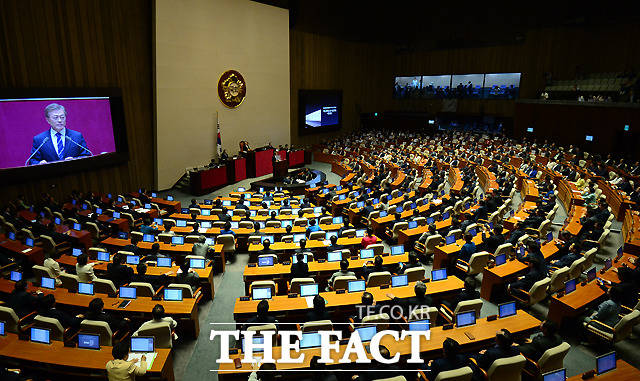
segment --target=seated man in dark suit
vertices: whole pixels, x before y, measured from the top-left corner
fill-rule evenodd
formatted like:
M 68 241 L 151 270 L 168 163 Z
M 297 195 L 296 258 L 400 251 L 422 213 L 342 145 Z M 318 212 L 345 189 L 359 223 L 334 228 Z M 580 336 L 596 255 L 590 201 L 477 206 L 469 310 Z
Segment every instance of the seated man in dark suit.
M 126 319 L 122 319 L 116 316 L 111 314 L 104 311 L 104 301 L 100 298 L 95 298 L 88 304 L 88 311 L 85 315 L 86 320 L 102 321 L 107 322 L 113 333 L 119 330 L 128 328 L 128 323 Z
M 517 348 L 513 346 L 513 339 L 511 333 L 505 329 L 501 329 L 496 334 L 496 345 L 488 349 L 480 351 L 475 357 L 477 367 L 486 372 L 491 366 L 495 360 L 515 356 L 519 354 L 519 352 Z M 478 376 L 476 379 L 483 379 L 485 378 L 479 375 L 479 369 L 474 367 L 474 373 Z
M 20 280 L 14 284 L 14 290 L 10 294 L 8 300 L 8 306 L 13 309 L 20 319 L 21 318 L 34 311 L 38 307 L 40 299 L 43 297 L 41 292 L 36 296 L 26 291 L 27 287 L 26 281 Z
M 440 372 L 458 369 L 467 365 L 468 361 L 467 357 L 461 354 L 460 353 L 460 347 L 458 342 L 448 336 L 443 343 L 443 357 L 433 360 L 429 360 L 425 373 L 429 381 L 434 381 Z
M 446 307 L 453 312 L 459 303 L 463 301 L 478 299 L 480 298 L 480 293 L 476 290 L 475 285 L 475 279 L 472 277 L 466 277 L 464 281 L 464 286 L 463 290 L 452 299 L 448 300 L 443 300 L 442 305 Z
M 545 320 L 540 324 L 541 332 L 533 337 L 533 339 L 527 339 L 525 344 L 518 346 L 518 350 L 526 357 L 537 362 L 545 351 L 549 349 L 557 346 L 562 343 L 562 338 L 557 334 L 558 328 L 555 322 L 549 320 Z
M 124 264 L 125 260 L 124 256 L 118 253 L 113 256 L 113 263 L 108 264 L 106 278 L 111 280 L 117 288 L 131 281 L 134 273 L 132 268 Z
M 199 284 L 199 275 L 193 270 L 190 267 L 189 261 L 185 260 L 180 266 L 180 273 L 177 274 L 175 278 L 175 283 L 184 284 L 189 285 L 194 292 L 196 290 Z
M 74 317 L 63 311 L 56 309 L 56 305 L 55 296 L 52 294 L 48 294 L 42 297 L 41 304 L 41 308 L 38 312 L 39 315 L 51 318 L 57 319 L 65 329 L 71 327 L 75 328 L 79 328 L 81 320 L 81 315 Z
M 356 308 L 356 315 L 352 316 L 351 319 L 355 323 L 360 323 L 364 317 L 378 314 L 380 310 L 378 305 L 375 303 L 373 295 L 369 292 L 365 291 L 361 298 L 361 303 L 355 306 Z
M 461 247 L 460 252 L 457 258 L 468 263 L 472 255 L 476 253 L 476 246 L 474 242 L 472 242 L 473 236 L 469 233 L 464 234 L 465 244 Z
M 137 245 L 140 241 L 140 237 L 137 235 L 132 235 L 131 238 L 131 243 L 127 245 L 122 248 L 122 251 L 127 251 L 131 252 L 135 255 L 140 255 L 140 250 Z
M 388 270 L 383 266 L 383 260 L 382 256 L 378 255 L 379 256 L 375 256 L 373 261 L 367 261 L 363 266 L 364 277 L 365 281 L 368 281 L 369 275 L 376 272 L 383 272 Z M 367 266 L 371 264 L 373 264 L 373 266 Z
M 417 281 L 414 287 L 414 291 L 415 295 L 411 297 L 403 299 L 397 298 L 391 293 L 385 294 L 392 299 L 392 304 L 401 306 L 403 310 L 403 315 L 406 317 L 410 317 L 411 312 L 415 310 L 420 309 L 424 307 L 428 307 L 432 305 L 432 299 L 428 296 L 426 294 L 427 287 L 425 283 L 421 281 Z
M 330 315 L 326 308 L 326 301 L 323 297 L 319 295 L 315 295 L 313 302 L 313 309 L 306 314 L 306 322 L 324 320 L 331 320 Z
M 87 149 L 87 145 L 82 133 L 66 128 L 66 120 L 67 114 L 64 107 L 55 103 L 51 103 L 45 109 L 45 118 L 50 128 L 34 137 L 29 161 L 29 165 L 33 165 L 61 161 L 69 158 L 73 158 L 91 156 L 91 152 Z
M 308 277 L 309 273 L 308 265 L 305 261 L 305 255 L 303 252 L 299 252 L 296 254 L 297 262 L 291 265 L 291 278 L 303 278 Z
M 516 293 L 520 291 L 524 291 L 528 292 L 535 282 L 539 281 L 543 279 L 547 276 L 546 266 L 543 262 L 542 265 L 537 257 L 527 257 L 522 260 L 525 264 L 528 264 L 529 270 L 524 276 L 519 277 L 517 281 L 513 282 L 508 285 L 507 289 L 510 294 Z
M 269 239 L 266 239 L 262 242 L 263 248 L 260 252 L 260 254 L 276 254 L 277 252 L 269 247 L 271 243 Z
M 269 315 L 269 304 L 267 300 L 261 300 L 257 306 L 257 312 L 256 316 L 249 318 L 245 324 L 243 328 L 245 331 L 248 327 L 252 326 L 266 324 L 274 324 L 278 321 L 273 317 Z
M 488 218 L 488 209 L 484 200 L 479 200 L 478 202 L 479 206 L 476 210 L 474 215 L 474 219 L 477 223 L 480 220 L 485 220 L 485 222 Z
M 139 282 L 148 283 L 152 285 L 155 291 L 163 284 L 161 277 L 149 275 L 146 273 L 147 269 L 147 265 L 141 261 L 136 267 L 137 273 L 132 276 L 132 282 Z M 166 275 L 162 275 L 162 277 L 166 277 Z
M 493 229 L 489 236 L 483 241 L 482 245 L 482 249 L 490 253 L 495 253 L 496 249 L 501 245 L 505 243 L 505 238 L 502 233 L 503 229 L 502 225 L 496 224 Z M 483 231 L 483 237 L 485 234 Z
M 570 267 L 573 262 L 578 259 L 582 257 L 580 244 L 574 242 L 569 248 L 569 253 L 560 257 L 559 259 L 551 262 L 551 265 L 555 267 L 560 268 L 565 266 Z

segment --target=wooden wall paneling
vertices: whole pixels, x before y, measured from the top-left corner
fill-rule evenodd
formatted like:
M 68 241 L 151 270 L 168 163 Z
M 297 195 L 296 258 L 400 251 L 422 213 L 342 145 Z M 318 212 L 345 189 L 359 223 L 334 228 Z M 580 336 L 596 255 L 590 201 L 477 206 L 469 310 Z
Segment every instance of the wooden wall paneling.
M 58 87 L 73 88 L 116 87 L 122 89 L 130 159 L 126 165 L 113 166 L 50 179 L 35 179 L 31 182 L 20 184 L 1 184 L 0 196 L 6 199 L 22 194 L 31 199 L 37 198 L 42 191 L 49 190 L 51 185 L 55 185 L 54 195 L 60 197 L 69 193 L 72 189 L 119 192 L 153 184 L 152 81 L 151 51 L 152 47 L 151 20 L 151 0 L 90 0 L 67 0 L 49 1 L 25 0 L 18 1 L 2 0 L 0 4 L 0 88 L 35 88 Z

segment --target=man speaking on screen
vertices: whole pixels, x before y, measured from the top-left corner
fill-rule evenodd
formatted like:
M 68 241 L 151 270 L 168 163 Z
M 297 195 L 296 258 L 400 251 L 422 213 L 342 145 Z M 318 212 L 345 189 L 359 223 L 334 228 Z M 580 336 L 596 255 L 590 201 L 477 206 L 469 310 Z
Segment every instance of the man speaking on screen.
M 82 133 L 66 128 L 66 120 L 67 114 L 65 108 L 61 105 L 53 103 L 46 106 L 44 112 L 46 121 L 50 125 L 50 129 L 39 134 L 34 137 L 30 156 L 28 161 L 29 165 L 42 164 L 92 155 L 87 146 Z

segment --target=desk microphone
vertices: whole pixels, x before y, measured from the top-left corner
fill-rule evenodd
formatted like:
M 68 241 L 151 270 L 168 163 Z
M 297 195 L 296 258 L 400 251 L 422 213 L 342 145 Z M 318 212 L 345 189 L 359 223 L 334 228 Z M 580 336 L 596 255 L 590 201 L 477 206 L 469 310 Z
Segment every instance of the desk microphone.
M 41 148 L 50 138 L 51 137 L 47 136 L 40 145 L 29 157 L 26 161 L 24 165 L 24 166 L 28 166 L 27 165 L 32 158 Z
M 70 141 L 77 146 L 88 152 L 89 152 L 90 155 L 93 156 L 93 154 L 88 148 L 81 145 L 76 142 L 72 139 L 70 138 L 65 134 L 65 138 Z

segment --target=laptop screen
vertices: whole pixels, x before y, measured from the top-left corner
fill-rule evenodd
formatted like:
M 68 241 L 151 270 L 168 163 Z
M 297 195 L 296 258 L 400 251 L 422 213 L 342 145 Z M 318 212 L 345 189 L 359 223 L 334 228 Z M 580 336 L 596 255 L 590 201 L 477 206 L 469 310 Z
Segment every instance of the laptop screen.
M 207 229 L 211 228 L 212 226 L 212 222 L 210 221 L 201 221 L 200 224 L 201 227 Z
M 267 236 L 262 236 L 261 238 L 261 242 L 262 244 L 265 240 L 269 240 L 270 243 L 274 243 L 274 236 L 272 235 L 265 235 Z
M 116 219 L 120 218 L 121 216 L 120 212 L 115 212 L 114 210 L 113 214 L 113 218 Z
M 121 239 L 127 239 L 128 237 L 128 233 L 126 232 L 118 232 L 118 238 Z
M 342 224 L 343 222 L 343 217 L 341 216 L 337 216 L 339 217 L 333 217 L 332 220 L 333 224 Z
M 586 274 L 587 278 L 587 282 L 589 282 L 593 281 L 596 277 L 596 269 L 594 266 L 592 269 L 588 270 Z
M 360 258 L 362 259 L 366 259 L 373 258 L 374 256 L 374 250 L 372 249 L 361 249 L 360 254 Z
M 366 287 L 365 282 L 364 280 L 354 280 L 348 282 L 348 292 L 360 292 L 364 291 Z
M 154 352 L 154 337 L 131 337 L 131 341 L 130 350 L 133 352 Z
M 356 208 L 363 208 L 365 204 L 364 201 L 361 201 L 357 202 L 356 206 L 358 207 Z
M 126 260 L 126 262 L 127 264 L 136 265 L 140 262 L 140 258 L 138 256 L 134 255 L 127 255 Z
M 313 296 L 318 295 L 319 291 L 319 287 L 318 284 L 305 284 L 300 286 L 300 296 L 302 297 Z
M 294 234 L 293 236 L 293 240 L 296 244 L 297 243 L 302 239 L 305 239 L 305 234 L 303 233 L 299 233 L 301 234 Z
M 364 229 L 357 229 L 356 232 L 356 237 L 357 237 L 361 238 L 365 236 L 366 230 Z
M 561 369 L 543 374 L 543 381 L 565 381 L 566 379 L 566 369 L 562 368 L 564 369 Z
M 238 187 L 237 191 L 240 192 L 244 192 L 245 190 L 245 188 L 243 187 Z
M 574 291 L 576 290 L 576 281 L 575 279 L 571 279 L 566 282 L 565 283 L 565 294 L 569 294 Z
M 596 371 L 598 375 L 607 372 L 616 368 L 616 352 L 611 352 L 601 356 L 596 357 Z
M 172 262 L 171 258 L 167 257 L 158 257 L 157 260 L 157 267 L 170 267 L 172 266 Z
M 231 206 L 231 201 L 229 200 L 224 200 L 223 202 L 222 200 L 222 205 L 225 206 Z
M 5 322 L 1 321 L 0 322 L 0 336 L 4 336 L 5 334 Z
M 143 241 L 146 242 L 153 243 L 155 240 L 155 236 L 152 234 L 144 234 L 143 237 Z
M 452 244 L 456 242 L 456 238 L 455 235 L 450 235 L 446 237 L 446 243 L 447 245 Z
M 404 245 L 394 245 L 396 246 L 391 246 L 391 255 L 399 255 L 404 254 L 405 250 L 404 249 Z
M 456 326 L 458 327 L 462 327 L 471 325 L 475 324 L 476 320 L 475 311 L 466 311 L 468 312 L 463 312 L 456 315 Z
M 30 338 L 32 342 L 42 343 L 46 344 L 50 344 L 50 331 L 49 329 L 39 328 L 32 327 L 30 330 Z
M 171 243 L 174 245 L 180 245 L 184 244 L 184 237 L 180 236 L 172 236 L 172 238 Z
M 78 284 L 78 293 L 81 294 L 90 295 L 94 295 L 94 285 L 90 283 L 86 283 L 80 282 Z
M 549 242 L 553 241 L 554 237 L 553 239 L 553 234 L 554 233 L 550 232 L 546 234 L 548 235 L 547 236 L 546 238 L 547 242 Z
M 476 229 L 474 228 L 468 230 L 470 231 L 468 232 L 471 236 L 475 236 L 477 233 Z
M 72 251 L 72 256 L 77 257 L 81 255 L 82 254 L 82 250 L 78 248 L 73 248 Z
M 344 194 L 340 195 L 339 196 L 339 200 L 344 200 L 346 199 L 346 195 Z
M 40 286 L 44 288 L 51 289 L 55 289 L 55 281 L 53 278 L 45 277 L 41 277 L 41 281 Z
M 264 336 L 254 335 L 252 338 L 252 343 L 255 345 L 263 345 L 264 343 Z M 263 352 L 263 348 L 261 347 L 254 347 L 252 352 Z M 242 351 L 244 354 L 245 350 L 245 342 L 246 338 L 244 337 L 243 336 L 242 345 Z
M 340 251 L 334 251 L 332 252 L 328 252 L 327 255 L 327 260 L 330 262 L 337 262 L 342 260 L 342 252 Z
M 512 302 L 503 303 L 498 306 L 499 308 L 499 318 L 503 318 L 515 315 L 516 313 L 516 302 L 514 301 Z
M 281 222 L 281 227 L 284 228 L 288 227 L 289 226 L 293 226 L 293 221 L 291 220 L 284 220 L 282 221 Z M 265 227 L 261 225 L 261 228 L 263 228 Z
M 168 201 L 174 201 L 174 197 L 170 195 L 168 195 L 167 198 Z
M 606 260 L 604 264 L 604 268 L 605 270 L 611 268 L 612 264 L 612 260 L 610 258 Z
M 74 223 L 73 226 L 73 230 L 80 231 L 82 230 L 82 227 L 80 223 Z
M 11 271 L 10 274 L 10 280 L 17 282 L 21 280 L 22 278 L 22 273 L 15 271 Z
M 501 254 L 495 257 L 495 265 L 498 266 L 503 264 L 506 263 L 506 254 Z
M 165 288 L 164 291 L 164 300 L 169 301 L 182 301 L 183 297 L 183 290 L 179 288 Z
M 204 199 L 204 204 L 207 205 L 211 205 L 213 204 L 213 200 L 211 199 Z
M 270 256 L 267 256 L 263 257 L 259 257 L 258 260 L 258 266 L 262 267 L 267 266 L 273 266 L 274 264 L 274 257 Z
M 271 299 L 272 295 L 271 296 L 272 290 L 272 289 L 268 287 L 254 287 L 256 288 L 252 288 L 252 299 L 254 300 Z
M 302 338 L 300 342 L 300 347 L 301 349 L 308 348 L 317 348 L 321 346 L 321 337 L 319 333 L 315 332 L 311 333 L 304 333 L 302 334 Z
M 411 229 L 416 228 L 418 225 L 417 221 L 410 221 L 408 224 L 408 228 Z
M 14 232 L 9 232 L 8 235 L 9 240 L 13 240 L 12 241 L 16 239 L 16 236 Z
M 205 259 L 203 258 L 190 258 L 190 267 L 196 269 L 204 269 L 205 267 Z
M 209 209 L 201 209 L 201 215 L 204 216 L 210 216 L 211 214 L 211 210 Z
M 447 279 L 447 272 L 446 268 L 444 268 L 442 269 L 433 270 L 432 273 L 432 279 L 433 281 L 437 281 Z
M 356 332 L 357 332 L 362 342 L 370 341 L 377 332 L 377 330 L 376 326 L 366 326 L 368 327 L 364 327 L 356 328 Z
M 152 192 L 151 195 L 152 198 L 157 198 L 157 193 L 156 192 Z
M 388 215 L 387 211 L 380 211 L 380 217 L 386 217 Z
M 234 229 L 238 229 L 239 227 L 239 222 L 235 221 L 231 221 L 230 223 L 232 231 Z
M 78 348 L 87 349 L 92 349 L 96 350 L 100 349 L 100 344 L 99 335 L 89 334 L 85 334 L 79 333 L 78 336 Z
M 429 225 L 435 222 L 435 219 L 432 217 L 427 217 L 426 219 L 426 223 Z
M 393 276 L 391 280 L 391 286 L 394 287 L 400 287 L 408 285 L 408 276 L 403 274 L 404 275 L 401 275 Z
M 27 237 L 25 240 L 25 245 L 29 247 L 33 247 L 34 245 L 34 240 L 31 238 Z
M 442 214 L 442 219 L 445 220 L 449 218 L 450 216 L 450 212 L 446 212 Z
M 136 288 L 134 287 L 129 287 L 121 286 L 119 290 L 119 296 L 122 298 L 132 299 L 136 299 Z
M 428 320 L 417 320 L 419 321 L 415 321 L 409 322 L 409 331 L 429 331 L 430 325 L 430 321 Z
M 398 206 L 397 208 L 396 206 L 396 210 L 395 208 L 396 213 L 402 213 L 403 209 L 403 207 L 402 206 Z
M 187 223 L 187 221 L 185 220 L 176 220 L 176 226 L 179 227 L 186 227 Z

